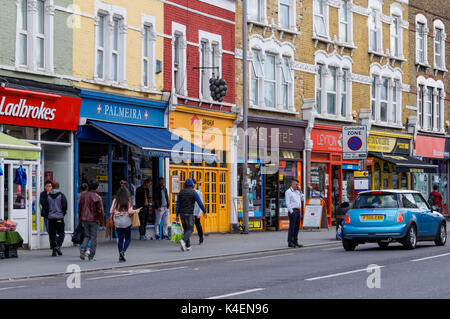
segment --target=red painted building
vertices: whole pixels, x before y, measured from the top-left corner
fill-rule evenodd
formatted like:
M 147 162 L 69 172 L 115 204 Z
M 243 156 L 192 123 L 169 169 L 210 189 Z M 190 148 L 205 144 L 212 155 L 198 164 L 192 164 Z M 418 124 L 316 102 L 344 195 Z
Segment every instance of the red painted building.
M 202 107 L 229 112 L 235 102 L 235 1 L 223 0 L 214 1 L 208 0 L 175 0 L 164 2 L 164 31 L 165 35 L 164 48 L 164 90 L 173 92 L 178 98 L 177 104 Z M 211 99 L 209 92 L 209 80 L 212 75 L 219 76 L 225 79 L 228 89 L 222 104 Z M 198 67 L 217 67 L 217 69 L 193 69 Z
M 172 184 L 177 180 L 182 185 L 187 178 L 196 178 L 203 195 L 203 201 L 209 214 L 207 219 L 202 219 L 203 231 L 208 232 L 229 232 L 232 222 L 238 220 L 231 215 L 231 201 L 234 196 L 233 191 L 232 177 L 235 171 L 230 163 L 235 156 L 232 140 L 236 117 L 235 104 L 235 0 L 171 0 L 164 2 L 164 90 L 172 92 L 169 104 L 169 126 L 171 130 L 185 139 L 190 137 L 193 143 L 217 155 L 218 161 L 209 164 L 204 160 L 191 159 L 183 163 L 170 162 L 170 188 L 175 189 Z M 227 88 L 226 94 L 220 102 L 211 98 L 210 81 L 212 77 L 225 79 Z M 174 220 L 176 194 L 171 192 L 171 219 Z

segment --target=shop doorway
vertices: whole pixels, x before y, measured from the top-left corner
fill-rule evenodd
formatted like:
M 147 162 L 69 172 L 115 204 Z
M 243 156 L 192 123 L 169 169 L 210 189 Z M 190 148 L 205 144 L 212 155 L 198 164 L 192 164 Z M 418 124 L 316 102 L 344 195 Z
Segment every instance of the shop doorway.
M 332 218 L 335 218 L 336 214 L 336 210 L 340 202 L 341 195 L 340 190 L 340 179 L 341 181 L 340 174 L 340 166 L 334 165 L 332 165 L 332 173 L 331 194 L 331 200 L 332 214 Z
M 278 226 L 279 205 L 278 198 L 279 190 L 278 177 L 278 173 L 274 174 L 264 174 L 264 196 L 265 206 L 266 228 L 268 230 L 277 230 Z
M 4 194 L 1 202 L 2 211 L 0 215 L 0 218 L 5 219 L 9 219 L 17 224 L 16 230 L 22 237 L 25 245 L 29 245 L 30 242 L 33 214 L 36 214 L 37 195 L 36 172 L 37 163 L 29 162 L 22 163 L 19 161 L 3 161 L 3 175 L 0 179 L 0 191 Z M 13 183 L 16 175 L 16 171 L 21 165 L 27 177 L 26 185 L 17 185 Z

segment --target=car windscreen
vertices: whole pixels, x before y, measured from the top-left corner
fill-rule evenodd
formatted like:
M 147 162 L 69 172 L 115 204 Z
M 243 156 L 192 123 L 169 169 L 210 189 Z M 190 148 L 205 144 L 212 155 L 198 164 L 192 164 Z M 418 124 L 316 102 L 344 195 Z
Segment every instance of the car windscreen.
M 366 194 L 359 194 L 355 201 L 354 208 L 360 209 L 365 208 L 399 208 L 398 199 L 398 194 L 393 194 L 381 193 L 379 194 L 370 193 Z

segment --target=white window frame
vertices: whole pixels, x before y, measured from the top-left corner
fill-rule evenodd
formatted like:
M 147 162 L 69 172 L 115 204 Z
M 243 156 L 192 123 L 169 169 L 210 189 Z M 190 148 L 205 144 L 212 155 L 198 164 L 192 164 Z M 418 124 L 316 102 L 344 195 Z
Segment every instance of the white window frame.
M 42 0 L 16 0 L 16 35 L 15 58 L 15 66 L 17 70 L 25 70 L 37 72 L 43 72 L 52 75 L 54 72 L 54 35 L 54 15 L 55 11 L 54 0 L 43 0 L 44 8 L 43 16 L 44 20 L 44 32 L 39 32 L 38 17 L 38 1 Z M 42 57 L 43 67 L 38 66 L 37 60 L 38 48 L 38 39 L 43 39 L 44 43 L 43 48 L 43 55 Z M 21 63 L 20 59 L 22 47 L 20 41 L 21 35 L 26 37 L 27 48 L 24 58 L 27 63 Z M 27 11 L 27 28 L 26 30 L 22 28 L 22 4 L 26 5 Z
M 329 7 L 328 0 L 313 0 L 313 38 L 324 38 L 329 40 L 330 36 L 329 27 Z M 325 34 L 320 34 L 317 27 L 317 18 L 321 18 L 323 21 L 325 29 Z M 316 7 L 315 3 L 317 2 L 321 7 L 323 12 L 324 13 L 316 12 L 315 7 Z
M 209 81 L 213 76 L 213 75 L 221 77 L 222 71 L 222 39 L 221 35 L 199 30 L 199 67 L 209 67 L 218 66 L 220 70 L 212 69 L 199 69 L 199 98 L 205 100 L 211 101 L 212 99 L 209 88 Z M 205 58 L 203 55 L 202 48 L 202 43 L 205 45 L 206 54 Z M 206 65 L 202 65 L 204 61 Z
M 281 60 L 281 74 L 282 72 L 281 81 L 281 108 L 287 111 L 293 109 L 293 94 L 294 76 L 292 66 L 293 62 L 292 61 L 292 57 L 282 55 Z
M 381 19 L 382 9 L 382 3 L 378 0 L 369 0 L 369 8 L 370 12 L 368 17 L 369 45 L 369 52 L 374 53 L 383 53 L 382 23 Z M 376 47 L 375 49 L 371 47 L 372 40 L 375 35 Z
M 342 0 L 338 15 L 339 23 L 339 41 L 342 43 L 347 44 L 352 46 L 354 45 L 353 40 L 353 4 L 352 0 Z M 342 14 L 345 9 L 346 11 L 347 17 L 346 21 L 341 19 Z M 343 39 L 344 31 L 343 33 L 344 29 L 345 28 L 347 32 L 347 40 Z M 344 1 L 347 5 L 345 8 L 344 3 Z
M 156 84 L 155 80 L 156 76 L 156 34 L 156 18 L 153 16 L 143 14 L 141 18 L 141 22 L 142 28 L 141 32 L 142 42 L 142 68 L 141 85 L 141 89 L 146 90 L 156 90 Z M 147 56 L 145 53 L 145 47 L 147 47 Z M 144 66 L 147 64 L 147 67 Z
M 277 83 L 279 83 L 277 75 L 277 65 L 278 63 L 277 58 L 277 54 L 273 52 L 267 52 L 266 50 L 263 62 L 263 66 L 264 74 L 265 74 L 263 82 L 264 88 L 264 93 L 268 91 L 265 89 L 266 83 L 272 86 L 273 86 L 273 105 L 267 105 L 266 102 L 266 95 L 264 94 L 263 107 L 272 108 L 277 108 L 277 100 L 279 97 L 279 95 L 277 91 Z M 268 64 L 268 57 L 273 57 L 273 79 L 268 79 L 267 76 L 266 67 Z
M 404 59 L 403 48 L 403 14 L 404 8 L 398 3 L 392 3 L 390 9 L 391 18 L 392 22 L 390 26 L 390 31 L 391 35 L 390 40 L 390 47 L 391 55 L 397 58 Z M 395 52 L 395 47 L 399 48 L 398 49 L 398 53 Z M 395 21 L 397 21 L 397 26 L 395 22 Z
M 381 66 L 379 63 L 373 63 L 370 68 L 372 82 L 371 87 L 371 99 L 370 97 L 372 113 L 371 121 L 374 125 L 403 128 L 402 119 L 402 81 L 403 73 L 400 68 L 393 68 L 388 65 Z M 387 103 L 386 116 L 386 121 L 381 120 L 381 103 Z M 385 100 L 381 100 L 381 90 L 386 80 L 387 82 L 387 95 Z M 396 103 L 393 102 L 393 93 L 395 89 Z M 395 106 L 395 112 L 393 109 Z
M 420 75 L 417 79 L 417 114 L 418 118 L 417 125 L 418 129 L 426 132 L 445 133 L 444 121 L 445 113 L 444 115 L 445 93 L 444 84 L 441 79 L 437 80 L 430 78 L 426 78 Z M 420 97 L 420 88 L 423 88 L 423 95 Z M 426 109 L 429 105 L 431 113 Z M 429 97 L 429 92 L 431 92 L 431 100 Z M 428 124 L 431 119 L 431 125 Z
M 186 53 L 187 49 L 186 34 L 186 26 L 178 23 L 172 22 L 172 87 L 175 94 L 181 96 L 187 96 L 187 83 L 186 78 L 187 74 L 186 69 Z M 177 69 L 177 78 L 175 78 L 175 37 L 178 36 L 180 41 L 179 42 L 178 54 L 179 58 L 179 65 Z
M 282 29 L 289 30 L 296 30 L 296 0 L 287 0 L 291 2 L 290 3 L 289 5 L 285 3 L 281 4 L 283 0 L 279 0 L 278 3 L 278 10 L 279 14 L 278 17 L 279 23 L 278 23 L 280 28 Z M 285 6 L 289 7 L 288 20 L 289 18 L 289 25 L 286 27 L 281 24 L 281 6 Z
M 250 38 L 251 61 L 249 79 L 248 77 L 250 91 L 249 108 L 265 111 L 282 113 L 297 114 L 294 103 L 295 97 L 294 93 L 295 89 L 294 80 L 294 57 L 295 47 L 289 42 L 280 42 L 272 38 L 265 39 L 258 35 L 252 35 Z M 265 96 L 264 83 L 266 80 L 265 68 L 266 58 L 268 54 L 275 56 L 275 81 L 271 80 L 271 83 L 275 83 L 275 95 L 274 106 L 265 106 Z M 290 78 L 292 81 L 288 86 L 288 110 L 283 106 L 283 84 L 285 71 L 290 72 Z M 259 54 L 261 65 L 261 69 L 258 68 L 256 63 L 257 59 L 257 52 Z M 286 58 L 289 62 L 289 69 L 282 65 Z M 257 93 L 257 102 L 254 97 Z M 254 88 L 255 84 L 259 87 Z
M 126 79 L 127 33 L 128 29 L 126 17 L 127 17 L 126 8 L 121 7 L 104 3 L 98 0 L 95 0 L 95 10 L 96 14 L 95 19 L 95 41 L 94 80 L 97 82 L 108 85 L 126 86 Z M 100 29 L 99 26 L 100 16 L 103 16 L 105 24 L 103 37 L 104 43 L 104 47 L 99 47 L 98 38 Z M 103 52 L 103 77 L 100 77 L 98 73 L 98 52 Z M 118 20 L 118 27 L 117 31 L 118 35 L 117 44 L 117 49 L 113 49 L 114 39 L 114 21 Z M 117 79 L 114 79 L 113 64 L 113 55 L 117 55 Z
M 446 72 L 447 71 L 445 57 L 446 57 L 445 42 L 447 36 L 445 32 L 445 26 L 441 20 L 435 20 L 433 24 L 433 36 L 434 34 L 433 41 L 433 51 L 434 69 L 441 70 Z M 437 30 L 441 30 L 440 31 L 441 38 L 440 41 L 437 41 L 437 34 L 438 34 Z M 440 48 L 440 52 L 436 52 L 436 44 L 439 43 Z M 439 55 L 441 60 L 440 64 L 437 63 L 437 58 L 436 60 L 437 55 Z
M 353 122 L 352 111 L 352 82 L 351 77 L 353 60 L 348 56 L 341 56 L 335 51 L 330 54 L 324 51 L 320 50 L 315 52 L 315 63 L 317 70 L 315 82 L 316 90 L 315 88 L 316 106 L 317 117 L 330 120 Z M 329 108 L 328 103 L 328 85 L 329 77 L 331 76 L 330 67 L 336 68 L 336 90 L 330 93 L 335 94 L 335 114 L 329 114 L 328 111 Z M 344 115 L 342 108 L 343 103 L 342 98 L 345 98 L 344 103 L 346 107 Z M 345 92 L 344 89 L 344 82 L 345 84 Z
M 247 2 L 247 7 L 248 21 L 251 22 L 257 22 L 263 24 L 267 24 L 267 16 L 266 18 L 267 12 L 267 5 L 266 0 L 251 0 Z M 256 8 L 258 15 L 256 18 L 250 15 L 251 13 L 250 8 Z
M 429 31 L 426 17 L 422 14 L 417 14 L 415 18 L 416 34 L 416 64 L 422 65 L 428 67 L 429 67 L 428 56 L 428 33 Z M 423 25 L 424 26 L 423 31 L 423 35 L 419 34 L 419 24 Z M 421 62 L 418 52 L 419 50 L 423 52 L 423 59 Z M 419 49 L 420 42 L 421 37 L 422 39 L 423 37 L 423 47 Z

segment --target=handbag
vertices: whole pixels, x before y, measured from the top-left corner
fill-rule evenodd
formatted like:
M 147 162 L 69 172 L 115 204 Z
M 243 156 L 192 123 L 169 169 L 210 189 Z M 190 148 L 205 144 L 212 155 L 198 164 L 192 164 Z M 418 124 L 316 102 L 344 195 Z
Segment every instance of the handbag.
M 80 244 L 83 242 L 84 236 L 84 230 L 82 224 L 83 223 L 78 223 L 78 224 L 72 236 L 72 242 L 75 244 Z
M 133 214 L 132 217 L 132 225 L 130 226 L 134 227 L 138 227 L 140 226 L 139 215 L 137 214 Z

